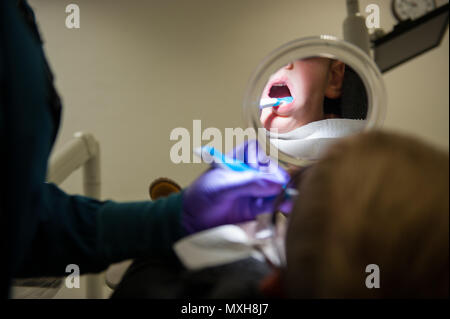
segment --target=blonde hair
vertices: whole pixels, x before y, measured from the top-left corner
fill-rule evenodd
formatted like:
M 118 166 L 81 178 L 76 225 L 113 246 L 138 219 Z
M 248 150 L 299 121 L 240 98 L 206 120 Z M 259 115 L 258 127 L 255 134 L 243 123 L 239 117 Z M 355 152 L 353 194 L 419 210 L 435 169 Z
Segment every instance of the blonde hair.
M 306 172 L 299 187 L 299 197 L 291 214 L 287 236 L 287 268 L 285 274 L 287 292 L 292 297 L 358 298 L 397 297 L 449 297 L 449 159 L 447 154 L 412 138 L 391 133 L 371 132 L 348 138 L 335 144 L 323 159 Z M 370 264 L 376 264 L 380 271 L 380 288 L 366 288 L 366 266 Z

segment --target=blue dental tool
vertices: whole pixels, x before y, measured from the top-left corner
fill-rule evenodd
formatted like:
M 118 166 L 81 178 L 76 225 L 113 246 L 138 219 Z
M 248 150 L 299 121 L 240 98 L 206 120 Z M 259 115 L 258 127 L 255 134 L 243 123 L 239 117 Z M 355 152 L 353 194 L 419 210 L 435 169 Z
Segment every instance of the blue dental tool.
M 229 169 L 235 171 L 246 171 L 250 170 L 260 172 L 258 169 L 254 168 L 247 164 L 243 162 L 236 159 L 231 158 L 223 154 L 219 151 L 212 147 L 208 146 L 203 146 L 196 149 L 195 150 L 196 155 L 208 162 L 213 163 L 220 167 L 225 169 Z M 292 188 L 286 189 L 287 185 L 283 185 L 283 189 L 285 189 L 285 198 L 289 198 L 297 196 L 297 190 Z
M 258 170 L 248 165 L 247 164 L 236 159 L 231 158 L 221 153 L 221 152 L 210 146 L 203 146 L 195 150 L 196 155 L 197 155 L 207 162 L 214 163 L 222 168 L 229 169 L 235 171 L 247 171 L 249 170 L 258 171 Z
M 260 109 L 263 109 L 269 107 L 275 107 L 288 104 L 292 102 L 293 101 L 293 97 L 291 96 L 287 96 L 289 97 L 277 98 L 264 98 L 260 100 Z
M 195 153 L 204 160 L 211 163 L 215 163 L 217 165 L 222 168 L 231 170 L 236 171 L 246 171 L 251 170 L 255 171 L 260 172 L 258 169 L 254 168 L 247 164 L 236 159 L 231 158 L 221 153 L 221 152 L 210 146 L 203 146 L 195 149 Z M 283 186 L 285 199 L 292 198 L 296 197 L 298 193 L 297 189 L 286 186 L 289 186 L 287 184 Z

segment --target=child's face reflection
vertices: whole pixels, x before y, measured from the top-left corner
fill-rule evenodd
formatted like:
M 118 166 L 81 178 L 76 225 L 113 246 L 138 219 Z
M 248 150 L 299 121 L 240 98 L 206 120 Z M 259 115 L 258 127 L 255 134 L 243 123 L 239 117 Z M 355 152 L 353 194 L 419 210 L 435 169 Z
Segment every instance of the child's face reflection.
M 261 111 L 260 119 L 263 126 L 269 130 L 277 129 L 279 133 L 287 132 L 311 122 L 321 120 L 327 118 L 323 111 L 323 105 L 324 97 L 335 98 L 339 97 L 345 66 L 342 62 L 318 57 L 294 61 L 279 70 L 271 76 L 262 94 L 262 98 L 279 98 L 288 96 L 292 96 L 293 100 L 291 103 L 277 107 L 266 108 Z

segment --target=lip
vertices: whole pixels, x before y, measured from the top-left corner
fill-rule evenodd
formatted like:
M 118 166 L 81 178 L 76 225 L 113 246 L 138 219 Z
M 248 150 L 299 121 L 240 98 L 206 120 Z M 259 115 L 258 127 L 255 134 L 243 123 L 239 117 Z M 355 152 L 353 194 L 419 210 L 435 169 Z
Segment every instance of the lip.
M 295 99 L 295 95 L 293 93 L 292 84 L 287 76 L 282 76 L 273 79 L 269 81 L 268 85 L 266 87 L 264 94 L 265 97 L 269 98 L 269 96 L 270 90 L 273 85 L 281 84 L 285 84 L 288 88 L 290 92 L 293 99 L 293 101 L 287 104 L 283 104 L 282 106 L 272 107 L 272 112 L 281 117 L 287 117 L 291 115 Z
M 291 103 L 284 105 L 272 108 L 272 113 L 273 113 L 280 117 L 290 117 L 292 113 L 293 105 L 292 101 Z

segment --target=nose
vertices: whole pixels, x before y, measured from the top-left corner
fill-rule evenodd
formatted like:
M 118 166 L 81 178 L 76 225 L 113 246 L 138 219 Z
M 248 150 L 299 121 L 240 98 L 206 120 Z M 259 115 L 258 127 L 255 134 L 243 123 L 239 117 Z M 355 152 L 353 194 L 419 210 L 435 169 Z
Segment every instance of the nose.
M 287 64 L 285 67 L 286 70 L 292 70 L 294 65 L 293 65 L 292 61 L 291 63 Z

